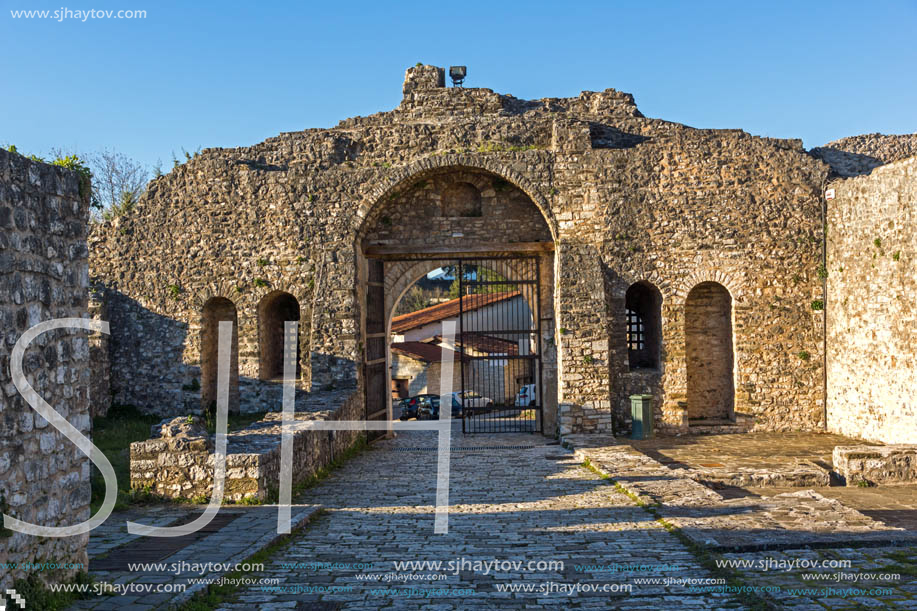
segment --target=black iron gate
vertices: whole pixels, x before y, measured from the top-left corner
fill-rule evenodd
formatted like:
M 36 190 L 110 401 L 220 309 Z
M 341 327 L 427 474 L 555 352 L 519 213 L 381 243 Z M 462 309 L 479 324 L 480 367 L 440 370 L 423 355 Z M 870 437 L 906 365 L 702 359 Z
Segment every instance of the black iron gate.
M 444 259 L 440 256 L 428 260 L 448 263 L 457 282 L 460 296 L 454 345 L 457 364 L 453 374 L 452 415 L 462 419 L 463 433 L 543 432 L 540 261 L 538 256 L 509 255 L 502 257 Z M 365 391 L 365 419 L 386 421 L 388 396 L 391 392 L 390 372 L 387 368 L 386 345 L 391 339 L 385 331 L 384 310 L 384 264 L 381 259 L 369 258 L 366 298 L 366 340 L 364 361 Z M 409 257 L 387 257 L 388 261 L 428 259 Z M 384 433 L 376 432 L 369 435 L 374 438 Z
M 460 361 L 461 375 L 453 401 L 456 412 L 460 405 L 463 433 L 539 432 L 543 431 L 542 414 L 543 410 L 540 313 L 540 264 L 537 256 L 504 258 L 464 258 L 456 261 L 455 273 L 459 286 L 460 303 L 457 333 L 455 340 L 457 356 Z

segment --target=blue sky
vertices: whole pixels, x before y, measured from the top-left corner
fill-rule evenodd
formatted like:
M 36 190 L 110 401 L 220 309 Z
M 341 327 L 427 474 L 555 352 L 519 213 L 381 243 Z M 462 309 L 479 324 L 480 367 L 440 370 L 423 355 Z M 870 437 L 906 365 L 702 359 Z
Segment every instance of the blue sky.
M 643 114 L 700 127 L 741 128 L 758 135 L 802 138 L 808 148 L 845 136 L 867 132 L 914 133 L 917 129 L 917 0 L 867 2 L 655 2 L 648 8 L 636 2 L 417 2 L 208 2 L 132 0 L 0 0 L 0 92 L 0 143 L 15 143 L 21 151 L 45 154 L 51 147 L 87 151 L 112 147 L 150 166 L 160 159 L 167 168 L 173 150 L 250 145 L 283 131 L 332 126 L 342 118 L 390 109 L 399 103 L 404 70 L 419 61 L 442 66 L 467 64 L 467 87 L 486 87 L 523 98 L 575 96 L 582 90 L 617 89 L 633 93 Z M 145 20 L 12 19 L 11 9 L 147 10 Z

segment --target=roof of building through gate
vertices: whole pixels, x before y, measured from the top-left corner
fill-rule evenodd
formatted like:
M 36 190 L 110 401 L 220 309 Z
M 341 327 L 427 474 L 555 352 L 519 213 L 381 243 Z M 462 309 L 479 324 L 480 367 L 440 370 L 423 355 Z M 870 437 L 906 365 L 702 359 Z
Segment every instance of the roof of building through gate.
M 405 331 L 459 316 L 460 311 L 470 311 L 518 296 L 522 293 L 518 290 L 491 293 L 467 295 L 460 299 L 458 298 L 406 314 L 400 315 L 393 318 L 391 328 L 391 333 L 401 333 Z

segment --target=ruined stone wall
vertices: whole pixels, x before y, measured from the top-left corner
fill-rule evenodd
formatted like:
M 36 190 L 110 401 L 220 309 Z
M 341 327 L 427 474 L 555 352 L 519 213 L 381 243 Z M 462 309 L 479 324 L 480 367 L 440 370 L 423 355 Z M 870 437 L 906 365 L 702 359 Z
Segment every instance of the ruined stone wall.
M 867 174 L 873 169 L 887 163 L 917 155 L 917 134 L 889 135 L 875 133 L 847 137 L 829 143 L 823 146 L 812 149 L 811 154 L 829 164 L 835 174 L 845 177 Z
M 521 100 L 485 89 L 443 88 L 438 70 L 409 68 L 403 103 L 396 110 L 346 120 L 333 129 L 286 133 L 249 148 L 209 149 L 155 182 L 133 212 L 98 228 L 92 239 L 92 273 L 105 290 L 117 336 L 112 341 L 112 385 L 116 398 L 161 413 L 175 413 L 199 400 L 199 391 L 183 391 L 198 375 L 201 304 L 211 295 L 225 296 L 239 307 L 240 369 L 258 344 L 257 303 L 271 290 L 282 287 L 304 305 L 303 376 L 316 389 L 361 384 L 366 273 L 362 249 L 366 243 L 395 245 L 407 231 L 429 236 L 428 242 L 457 252 L 475 248 L 485 240 L 554 242 L 541 273 L 551 278 L 542 336 L 548 394 L 558 403 L 559 431 L 611 431 L 614 413 L 625 427 L 628 394 L 647 391 L 655 395 L 659 425 L 681 426 L 686 392 L 684 306 L 688 292 L 700 282 L 715 281 L 727 289 L 733 301 L 735 412 L 755 415 L 759 428 L 811 429 L 823 426 L 823 320 L 809 305 L 824 294 L 818 271 L 822 258 L 822 186 L 829 167 L 805 152 L 799 142 L 752 137 L 738 130 L 699 130 L 642 116 L 629 94 L 608 90 L 566 99 Z M 629 285 L 643 279 L 662 292 L 662 359 L 658 372 L 630 372 L 623 338 L 625 293 Z M 456 182 L 474 185 L 481 200 L 464 187 L 452 188 Z
M 135 212 L 95 228 L 91 241 L 91 266 L 111 324 L 111 389 L 116 403 L 131 404 L 159 415 L 199 413 L 202 403 L 201 347 L 205 340 L 205 304 L 215 297 L 230 301 L 237 311 L 238 385 L 231 390 L 232 410 L 257 411 L 279 409 L 280 385 L 260 381 L 258 306 L 267 295 L 280 290 L 293 296 L 300 304 L 300 352 L 304 361 L 298 387 L 308 389 L 311 385 L 308 357 L 310 352 L 312 296 L 321 259 L 321 240 L 310 238 L 300 220 L 311 215 L 283 199 L 288 179 L 275 169 L 253 169 L 247 164 L 216 158 L 197 161 L 151 183 L 146 198 Z
M 89 356 L 91 376 L 90 389 L 90 418 L 102 417 L 106 416 L 111 405 L 110 344 L 110 335 L 99 332 L 95 332 L 90 335 L 89 342 Z M 90 294 L 89 307 L 89 313 L 94 320 L 108 321 L 108 316 L 104 302 Z
M 214 438 L 191 434 L 171 437 L 159 437 L 130 444 L 131 487 L 169 498 L 196 500 L 209 499 L 213 491 L 214 455 Z M 276 502 L 280 479 L 282 414 L 272 413 L 242 430 L 227 434 L 226 479 L 224 487 L 225 500 L 238 502 L 244 499 Z M 358 431 L 341 430 L 337 431 L 298 431 L 293 434 L 292 482 L 294 486 L 315 475 L 356 443 L 360 435 Z M 325 409 L 318 412 L 296 413 L 296 420 L 359 420 L 362 415 L 362 398 L 351 390 L 314 394 L 311 402 L 324 404 Z
M 40 322 L 56 318 L 87 317 L 88 277 L 86 238 L 88 218 L 88 183 L 81 188 L 76 172 L 32 161 L 19 155 L 0 149 L 0 328 L 4 329 L 0 350 L 0 505 L 4 513 L 27 522 L 47 526 L 67 526 L 89 519 L 89 460 L 29 406 L 14 387 L 10 375 L 10 355 L 15 343 L 24 332 Z M 23 365 L 26 377 L 37 393 L 84 435 L 90 436 L 89 393 L 90 376 L 88 334 L 82 331 L 56 330 L 38 336 L 26 352 Z M 0 529 L 0 564 L 33 562 L 80 563 L 87 568 L 87 535 L 68 538 L 35 537 Z M 26 577 L 25 570 L 0 570 L 0 588 L 10 588 L 14 580 Z M 76 571 L 41 572 L 40 577 L 51 582 L 66 579 Z
M 828 427 L 831 431 L 872 441 L 891 443 L 917 443 L 917 403 L 914 398 L 917 385 L 917 360 L 914 349 L 914 330 L 917 326 L 917 173 L 917 156 L 872 170 L 870 175 L 832 182 L 836 197 L 828 202 L 828 262 L 827 325 Z

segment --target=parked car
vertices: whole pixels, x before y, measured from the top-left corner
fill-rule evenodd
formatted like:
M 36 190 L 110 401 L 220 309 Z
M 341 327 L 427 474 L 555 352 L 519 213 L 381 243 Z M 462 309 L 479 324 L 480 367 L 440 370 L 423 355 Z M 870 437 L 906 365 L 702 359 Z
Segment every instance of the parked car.
M 536 405 L 537 401 L 537 393 L 535 384 L 526 384 L 521 387 L 516 396 L 514 404 L 517 407 L 532 407 Z
M 406 398 L 399 401 L 398 405 L 400 409 L 400 420 L 406 420 L 417 417 L 419 403 L 415 398 L 412 403 L 412 398 Z
M 441 400 L 438 395 L 424 395 L 428 398 L 422 405 L 420 409 L 420 414 L 417 419 L 438 419 Z M 462 407 L 460 401 L 459 403 L 453 395 L 451 403 L 451 418 L 462 418 Z
M 452 392 L 453 402 L 453 409 L 456 405 L 472 412 L 481 411 L 492 408 L 494 404 L 492 399 L 483 396 L 472 390 Z
M 418 410 L 417 420 L 429 420 L 438 417 L 438 410 L 440 401 L 439 397 L 435 397 L 431 395 L 425 395 L 421 400 Z
M 431 401 L 439 402 L 439 396 L 431 394 L 420 394 L 412 397 L 409 400 L 413 415 L 415 417 L 419 420 L 429 416 L 430 409 Z
M 403 400 L 401 420 L 406 420 L 412 417 L 422 419 L 430 414 L 431 408 L 431 404 L 435 402 L 437 409 L 440 400 L 438 395 L 430 394 L 420 394 Z

